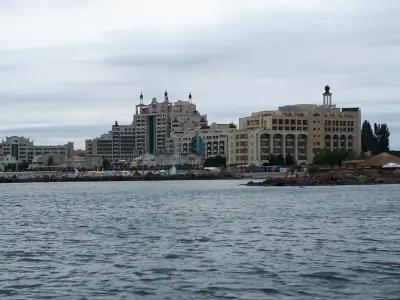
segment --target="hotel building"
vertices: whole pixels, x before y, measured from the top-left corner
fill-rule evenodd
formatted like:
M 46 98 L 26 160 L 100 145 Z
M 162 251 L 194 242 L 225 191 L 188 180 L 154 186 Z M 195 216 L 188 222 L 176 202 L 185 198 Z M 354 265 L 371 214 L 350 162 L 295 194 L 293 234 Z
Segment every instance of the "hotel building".
M 304 104 L 284 106 L 275 111 L 263 111 L 252 113 L 252 116 L 239 119 L 239 129 L 235 136 L 235 141 L 229 145 L 234 148 L 228 159 L 228 165 L 261 165 L 269 163 L 270 155 L 285 157 L 290 154 L 297 163 L 311 163 L 315 155 L 324 150 L 335 151 L 352 151 L 356 154 L 361 153 L 361 112 L 359 108 L 339 108 L 332 104 L 332 95 L 327 85 L 323 94 L 323 105 Z
M 85 143 L 86 152 L 89 157 L 105 157 L 114 162 L 118 162 L 122 160 L 130 161 L 147 153 L 155 156 L 169 154 L 181 153 L 180 151 L 183 147 L 183 137 L 189 133 L 193 128 L 200 128 L 208 125 L 207 119 L 207 115 L 202 115 L 196 110 L 196 105 L 192 103 L 192 96 L 190 93 L 187 101 L 179 100 L 175 102 L 170 102 L 167 91 L 164 92 L 164 101 L 158 102 L 156 98 L 153 98 L 150 104 L 144 104 L 144 99 L 143 94 L 140 94 L 139 103 L 136 108 L 132 124 L 126 125 L 120 125 L 116 122 L 111 131 L 98 138 L 86 140 Z
M 189 130 L 207 125 L 207 115 L 202 115 L 196 110 L 196 105 L 192 103 L 192 95 L 189 93 L 189 100 L 185 101 L 179 100 L 172 103 L 169 100 L 167 91 L 165 91 L 164 97 L 164 101 L 159 102 L 154 97 L 149 105 L 143 104 L 143 94 L 140 95 L 140 102 L 136 107 L 136 113 L 134 116 L 133 125 L 136 130 L 136 139 L 135 156 L 137 157 L 146 153 L 154 155 L 171 154 L 178 152 L 182 145 L 180 139 L 183 135 L 187 134 Z

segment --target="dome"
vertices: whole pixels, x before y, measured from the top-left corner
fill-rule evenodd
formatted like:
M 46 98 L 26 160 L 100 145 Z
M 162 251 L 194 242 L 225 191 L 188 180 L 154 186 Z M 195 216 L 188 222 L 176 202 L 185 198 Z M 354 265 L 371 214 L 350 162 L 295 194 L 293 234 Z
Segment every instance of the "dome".
M 330 89 L 330 88 L 327 84 L 325 87 L 325 92 L 329 93 Z

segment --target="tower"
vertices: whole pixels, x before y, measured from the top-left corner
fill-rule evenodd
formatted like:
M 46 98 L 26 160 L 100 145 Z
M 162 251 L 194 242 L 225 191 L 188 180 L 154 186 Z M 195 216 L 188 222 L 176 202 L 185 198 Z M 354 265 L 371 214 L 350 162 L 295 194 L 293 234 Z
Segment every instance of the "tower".
M 139 111 L 139 107 L 140 109 L 143 105 L 144 107 L 143 100 L 143 95 L 142 90 L 139 97 L 139 103 L 140 104 L 136 105 L 136 115 L 137 115 Z
M 167 90 L 165 90 L 164 95 L 165 102 L 169 102 L 168 98 L 168 94 Z
M 321 95 L 323 95 L 323 104 L 324 106 L 328 106 L 331 107 L 332 105 L 332 93 L 330 93 L 330 88 L 327 84 L 325 87 L 325 92 Z

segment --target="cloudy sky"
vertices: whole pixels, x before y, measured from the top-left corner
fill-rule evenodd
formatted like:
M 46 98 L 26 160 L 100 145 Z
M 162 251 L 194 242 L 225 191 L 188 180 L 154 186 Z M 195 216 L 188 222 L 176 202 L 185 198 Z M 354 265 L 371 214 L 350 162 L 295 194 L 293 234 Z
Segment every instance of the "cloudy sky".
M 275 109 L 279 105 L 302 103 L 320 103 L 324 84 L 329 84 L 334 94 L 334 102 L 341 106 L 361 106 L 363 118 L 375 122 L 387 122 L 392 132 L 391 141 L 392 148 L 400 148 L 400 17 L 400 4 L 397 0 L 147 0 L 0 0 L 0 139 L 13 134 L 32 137 L 36 143 L 56 144 L 74 141 L 78 147 L 83 147 L 85 138 L 93 138 L 107 131 L 114 120 L 129 124 L 141 89 L 147 102 L 153 97 L 162 98 L 164 88 L 168 89 L 171 100 L 186 99 L 190 90 L 200 113 L 207 113 L 210 121 L 229 122 L 259 110 Z

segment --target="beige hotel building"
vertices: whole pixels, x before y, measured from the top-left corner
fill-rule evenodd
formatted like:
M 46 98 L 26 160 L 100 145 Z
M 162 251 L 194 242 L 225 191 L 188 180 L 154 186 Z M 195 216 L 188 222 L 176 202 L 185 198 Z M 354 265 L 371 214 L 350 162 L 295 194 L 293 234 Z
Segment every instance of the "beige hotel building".
M 289 153 L 297 163 L 311 163 L 315 155 L 323 150 L 336 151 L 342 150 L 349 151 L 359 154 L 361 150 L 361 112 L 359 107 L 339 108 L 332 104 L 332 95 L 327 85 L 323 94 L 323 105 L 307 104 L 281 106 L 277 111 L 263 111 L 252 113 L 252 116 L 239 119 L 239 129 L 236 133 L 235 138 L 230 141 L 229 148 L 228 165 L 262 165 L 268 163 L 270 154 L 285 156 Z

